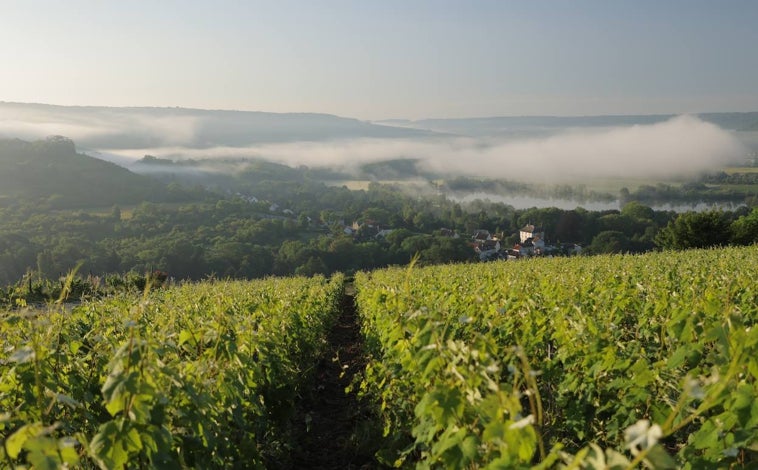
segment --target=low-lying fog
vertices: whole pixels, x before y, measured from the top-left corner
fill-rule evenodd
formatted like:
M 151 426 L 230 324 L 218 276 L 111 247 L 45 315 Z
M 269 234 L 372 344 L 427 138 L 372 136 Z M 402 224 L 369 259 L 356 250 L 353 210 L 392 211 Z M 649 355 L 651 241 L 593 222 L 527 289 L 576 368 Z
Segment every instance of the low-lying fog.
M 350 170 L 366 163 L 402 158 L 416 159 L 420 168 L 436 174 L 449 174 L 545 182 L 573 182 L 591 179 L 620 177 L 662 179 L 684 177 L 742 162 L 750 151 L 733 133 L 690 116 L 681 116 L 659 124 L 597 129 L 570 129 L 548 137 L 504 140 L 490 138 L 442 137 L 431 139 L 357 139 L 311 142 L 274 143 L 244 147 L 216 147 L 208 149 L 195 149 L 179 146 L 168 146 L 123 150 L 109 150 L 109 152 L 139 158 L 147 154 L 171 159 L 225 157 L 257 157 L 294 166 L 327 167 Z
M 417 159 L 419 168 L 437 174 L 478 176 L 542 182 L 575 182 L 598 178 L 638 178 L 667 179 L 687 176 L 743 162 L 750 152 L 744 139 L 756 139 L 752 134 L 729 131 L 688 114 L 657 123 L 612 127 L 587 127 L 557 130 L 553 134 L 539 137 L 474 137 L 443 135 L 409 137 L 400 130 L 332 116 L 310 115 L 293 117 L 301 127 L 309 123 L 325 123 L 318 140 L 298 140 L 286 139 L 242 145 L 217 145 L 212 142 L 198 142 L 198 134 L 207 135 L 209 127 L 220 128 L 219 120 L 211 111 L 205 114 L 123 111 L 103 109 L 88 114 L 82 107 L 67 114 L 56 108 L 56 113 L 51 114 L 43 107 L 36 109 L 0 107 L 0 136 L 36 139 L 52 134 L 64 135 L 74 140 L 80 150 L 124 165 L 147 154 L 170 159 L 230 157 L 254 157 L 292 165 L 349 169 L 366 163 L 403 158 Z M 238 142 L 242 131 L 241 126 L 234 135 Z M 386 132 L 390 137 L 368 137 Z

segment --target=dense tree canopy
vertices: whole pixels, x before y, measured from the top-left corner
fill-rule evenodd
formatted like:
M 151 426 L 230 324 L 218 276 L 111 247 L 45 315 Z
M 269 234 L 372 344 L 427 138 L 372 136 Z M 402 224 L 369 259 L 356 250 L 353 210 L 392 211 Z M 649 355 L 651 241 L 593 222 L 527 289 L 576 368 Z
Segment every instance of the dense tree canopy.
M 730 216 L 722 211 L 708 211 L 704 212 L 687 212 L 678 216 L 659 232 L 655 239 L 656 244 L 662 248 L 673 249 L 700 248 L 715 246 L 722 246 L 728 244 L 731 238 L 730 233 Z
M 500 238 L 503 249 L 519 242 L 518 230 L 527 223 L 543 226 L 547 242 L 556 246 L 583 244 L 589 253 L 640 252 L 660 247 L 678 248 L 755 242 L 758 223 L 756 211 L 690 213 L 679 216 L 672 212 L 656 211 L 640 203 L 630 202 L 620 211 L 563 210 L 555 208 L 517 210 L 506 204 L 478 200 L 464 204 L 436 195 L 421 197 L 408 194 L 399 186 L 373 183 L 365 190 L 355 191 L 300 179 L 292 181 L 262 182 L 256 187 L 256 197 L 207 193 L 197 202 L 170 204 L 150 202 L 86 210 L 51 210 L 48 199 L 6 198 L 0 201 L 0 283 L 12 283 L 31 271 L 42 277 L 55 278 L 78 266 L 82 273 L 150 272 L 159 269 L 178 279 L 197 279 L 209 276 L 247 278 L 277 275 L 347 272 L 408 263 L 416 254 L 420 263 L 464 262 L 477 260 L 470 236 L 481 228 Z
M 734 244 L 748 245 L 758 242 L 758 208 L 754 208 L 750 214 L 742 216 L 733 222 L 731 227 L 732 233 L 732 240 Z

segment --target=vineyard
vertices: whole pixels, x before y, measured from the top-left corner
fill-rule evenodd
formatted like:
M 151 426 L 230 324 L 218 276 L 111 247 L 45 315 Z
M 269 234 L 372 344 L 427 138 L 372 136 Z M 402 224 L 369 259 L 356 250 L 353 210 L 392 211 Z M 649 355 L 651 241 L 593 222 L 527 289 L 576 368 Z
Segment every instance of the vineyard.
M 370 360 L 360 387 L 365 395 L 375 400 L 383 421 L 385 440 L 378 457 L 387 465 L 427 468 L 514 468 L 566 466 L 570 468 L 631 468 L 643 464 L 657 468 L 739 468 L 758 465 L 758 329 L 754 327 L 758 313 L 758 247 L 631 256 L 601 257 L 383 270 L 356 277 L 358 307 Z
M 0 437 L 3 441 L 0 458 L 2 468 L 20 468 L 25 465 L 40 469 L 73 467 L 96 468 L 264 468 L 272 462 L 285 462 L 292 449 L 289 421 L 294 409 L 294 402 L 324 348 L 325 336 L 335 320 L 344 285 L 342 276 L 327 280 L 321 277 L 280 279 L 248 282 L 208 282 L 148 291 L 139 297 L 122 295 L 82 304 L 71 309 L 57 304 L 42 310 L 20 309 L 3 314 L 0 332 L 3 347 L 0 353 Z
M 628 256 L 540 259 L 470 265 L 394 268 L 356 275 L 354 289 L 343 276 L 278 278 L 255 281 L 210 281 L 163 288 L 148 282 L 141 293 L 126 291 L 76 304 L 50 303 L 44 308 L 28 308 L 17 298 L 15 308 L 0 314 L 0 468 L 168 468 L 368 468 L 356 462 L 357 449 L 376 458 L 373 467 L 432 468 L 744 468 L 758 465 L 758 282 L 758 246 L 748 247 Z M 340 397 L 345 387 L 370 411 L 350 408 Z M 359 415 L 371 423 L 349 436 L 337 428 L 353 426 Z

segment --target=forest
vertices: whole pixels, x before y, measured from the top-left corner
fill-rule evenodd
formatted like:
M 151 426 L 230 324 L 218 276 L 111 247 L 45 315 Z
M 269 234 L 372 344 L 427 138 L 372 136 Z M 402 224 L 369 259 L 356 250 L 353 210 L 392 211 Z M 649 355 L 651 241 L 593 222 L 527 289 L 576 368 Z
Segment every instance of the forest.
M 579 207 L 570 210 L 543 208 L 516 209 L 508 204 L 488 200 L 458 201 L 443 192 L 418 191 L 402 182 L 372 182 L 364 189 L 349 189 L 323 179 L 325 173 L 261 161 L 248 162 L 239 172 L 219 175 L 214 184 L 205 184 L 170 173 L 155 177 L 136 174 L 118 166 L 77 153 L 72 141 L 58 137 L 31 143 L 15 140 L 0 141 L 0 156 L 7 181 L 0 197 L 0 285 L 10 285 L 25 278 L 57 279 L 74 269 L 84 275 L 102 276 L 106 274 L 163 271 L 174 279 L 233 278 L 257 278 L 272 275 L 348 273 L 407 263 L 417 254 L 421 264 L 477 261 L 471 238 L 477 230 L 488 230 L 506 249 L 519 241 L 518 229 L 529 223 L 543 227 L 545 240 L 558 248 L 571 244 L 581 245 L 583 254 L 638 253 L 652 250 L 751 244 L 758 240 L 758 210 L 749 196 L 737 209 L 682 213 L 655 209 L 634 200 L 646 187 L 622 194 L 627 199 L 620 210 L 590 211 Z M 449 182 L 454 188 L 490 183 L 459 179 Z M 746 185 L 746 193 L 755 195 L 755 185 Z M 146 158 L 147 164 L 155 165 L 157 159 Z
M 144 202 L 127 210 L 116 206 L 101 212 L 81 210 L 50 211 L 43 203 L 10 203 L 0 209 L 0 284 L 14 283 L 27 274 L 55 279 L 78 266 L 80 273 L 98 275 L 109 273 L 165 271 L 177 279 L 199 279 L 207 277 L 255 278 L 269 275 L 312 274 L 356 271 L 407 263 L 417 253 L 424 264 L 475 261 L 469 237 L 477 230 L 486 229 L 511 245 L 518 241 L 518 228 L 529 223 L 543 225 L 548 241 L 580 243 L 588 254 L 650 251 L 659 248 L 685 248 L 754 243 L 758 234 L 758 209 L 740 208 L 735 211 L 692 212 L 679 215 L 670 211 L 655 211 L 641 203 L 628 202 L 621 211 L 595 211 L 542 208 L 516 210 L 505 204 L 477 201 L 463 206 L 444 198 L 413 198 L 388 185 L 374 184 L 366 191 L 354 191 L 315 184 L 309 187 L 292 188 L 292 198 L 286 201 L 287 213 L 272 213 L 269 202 L 252 203 L 237 196 L 211 198 L 204 201 L 176 204 Z M 367 224 L 392 229 L 382 238 Z M 354 234 L 345 234 L 345 226 L 358 225 Z M 460 235 L 456 238 L 443 234 L 444 228 Z

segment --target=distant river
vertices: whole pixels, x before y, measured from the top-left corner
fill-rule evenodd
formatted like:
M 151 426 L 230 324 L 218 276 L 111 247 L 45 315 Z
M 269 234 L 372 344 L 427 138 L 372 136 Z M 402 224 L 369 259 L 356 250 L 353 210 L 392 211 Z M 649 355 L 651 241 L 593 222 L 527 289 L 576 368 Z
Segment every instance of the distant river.
M 506 196 L 480 192 L 463 195 L 457 194 L 448 194 L 447 197 L 452 200 L 464 203 L 473 201 L 478 199 L 507 204 L 512 206 L 516 209 L 541 208 L 554 207 L 565 210 L 570 210 L 579 207 L 592 211 L 619 210 L 620 206 L 619 200 L 607 201 L 581 201 L 566 199 L 556 199 L 521 196 Z M 660 204 L 650 205 L 655 210 L 663 210 L 680 212 L 695 211 L 700 212 L 713 209 L 733 210 L 745 204 L 728 202 L 723 203 L 703 202 L 696 203 Z

